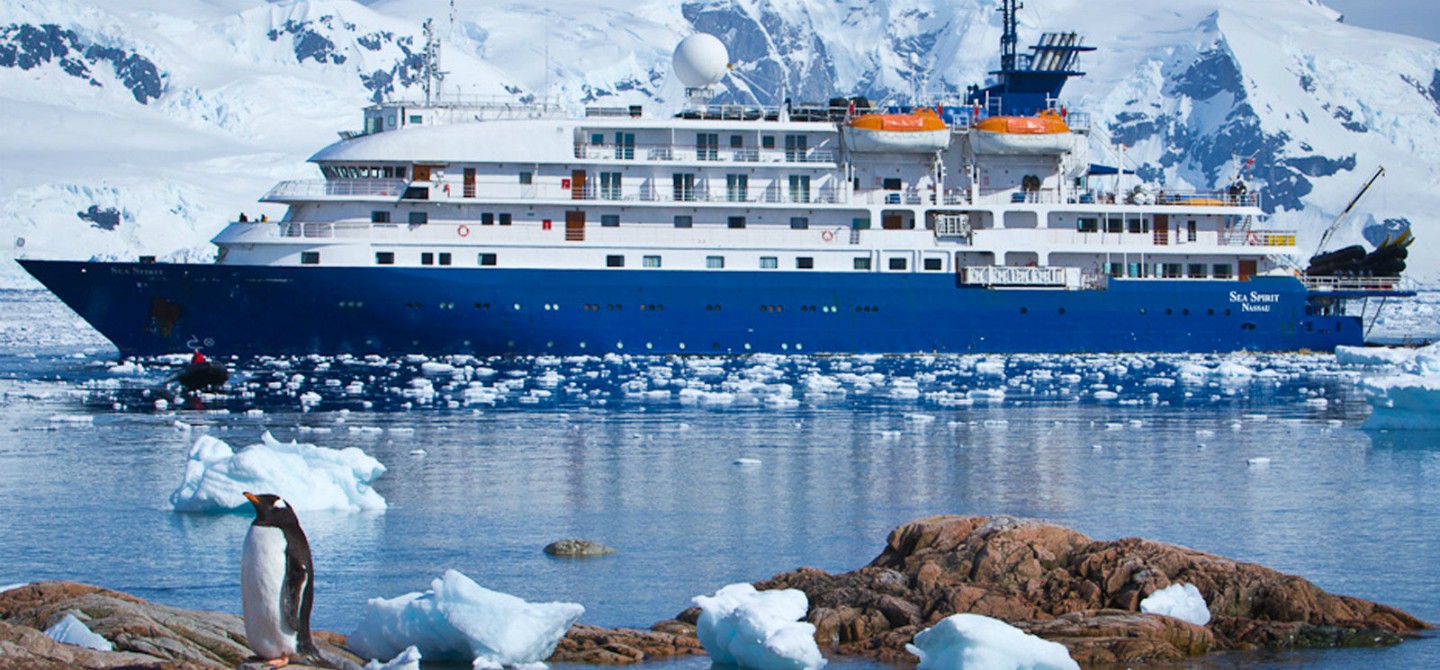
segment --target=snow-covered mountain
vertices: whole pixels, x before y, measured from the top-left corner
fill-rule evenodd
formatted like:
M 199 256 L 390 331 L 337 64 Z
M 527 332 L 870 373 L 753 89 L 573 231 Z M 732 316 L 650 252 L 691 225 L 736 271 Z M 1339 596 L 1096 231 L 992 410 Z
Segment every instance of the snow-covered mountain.
M 640 104 L 659 114 L 678 108 L 683 89 L 669 74 L 669 55 L 679 39 L 697 30 L 714 34 L 728 45 L 735 68 L 723 96 L 738 101 L 814 101 L 856 93 L 876 100 L 958 95 L 997 65 L 1000 24 L 996 0 L 639 0 L 620 8 L 580 0 L 475 3 L 443 0 L 171 0 L 158 10 L 147 0 L 0 0 L 0 114 L 5 118 L 0 180 L 0 255 L 68 258 L 157 256 L 201 260 L 214 254 L 207 240 L 238 212 L 280 214 L 255 202 L 276 180 L 316 176 L 304 159 L 344 131 L 359 128 L 361 107 L 378 98 L 420 98 L 421 24 L 428 17 L 444 41 L 445 95 L 554 98 L 569 106 Z M 1302 240 L 1315 240 L 1378 164 L 1389 171 L 1339 240 L 1353 242 L 1367 217 L 1411 220 L 1421 243 L 1412 248 L 1412 274 L 1431 282 L 1440 277 L 1440 252 L 1426 253 L 1440 208 L 1440 43 L 1346 26 L 1337 13 L 1314 0 L 1173 0 L 1159 4 L 1115 0 L 1030 0 L 1020 14 L 1022 47 L 1043 31 L 1077 31 L 1100 50 L 1083 58 L 1088 74 L 1065 90 L 1072 109 L 1088 111 L 1095 121 L 1094 153 L 1171 186 L 1216 186 L 1243 175 L 1261 188 L 1278 224 L 1302 225 Z M 16 263 L 2 262 L 0 286 L 35 286 Z

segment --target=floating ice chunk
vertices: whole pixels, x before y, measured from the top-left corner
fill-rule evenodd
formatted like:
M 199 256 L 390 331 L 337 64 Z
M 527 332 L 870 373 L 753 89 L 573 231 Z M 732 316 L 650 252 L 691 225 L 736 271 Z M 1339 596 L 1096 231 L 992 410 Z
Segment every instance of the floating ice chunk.
M 1363 426 L 1367 429 L 1402 429 L 1425 430 L 1440 429 L 1440 374 L 1422 375 L 1406 373 L 1395 375 L 1365 379 L 1360 382 L 1373 411 Z
M 244 491 L 263 491 L 281 496 L 298 510 L 384 510 L 388 504 L 369 484 L 387 469 L 377 460 L 355 447 L 338 450 L 297 442 L 281 443 L 267 431 L 260 442 L 235 452 L 224 442 L 207 434 L 197 438 L 190 451 L 183 482 L 169 498 L 173 509 L 178 512 L 216 513 L 246 509 L 249 503 L 243 496 Z
M 515 596 L 485 589 L 457 570 L 447 570 L 443 576 L 432 581 L 430 591 L 411 593 L 390 599 L 375 598 L 368 601 L 361 624 L 347 640 L 351 649 L 369 658 L 391 658 L 412 646 L 429 661 L 470 661 L 477 669 L 540 663 L 551 655 L 565 633 L 584 612 L 583 606 L 572 603 L 529 603 Z
M 109 367 L 107 371 L 109 375 L 120 376 L 139 376 L 145 374 L 145 369 L 143 365 L 133 361 L 126 361 L 119 364 Z
M 733 465 L 744 467 L 757 467 L 763 462 L 759 459 L 741 457 L 743 458 L 738 458 L 733 461 Z
M 919 670 L 965 670 L 975 668 L 987 670 L 1080 670 L 1063 645 L 1036 637 L 996 619 L 967 613 L 953 615 L 916 635 L 913 644 L 907 644 L 906 649 L 920 658 Z
M 802 591 L 793 589 L 757 591 L 749 583 L 739 583 L 724 587 L 711 596 L 696 596 L 692 601 L 702 609 L 697 624 L 697 636 L 714 663 L 733 665 L 760 670 L 816 670 L 826 664 L 813 637 L 815 630 L 814 624 L 799 621 L 808 611 L 808 599 Z
M 45 635 L 58 642 L 75 645 L 99 651 L 108 652 L 113 651 L 113 644 L 103 637 L 93 632 L 82 622 L 72 614 L 68 613 L 59 622 L 44 631 Z
M 387 662 L 383 663 L 376 660 L 372 660 L 364 666 L 364 670 L 421 670 L 420 662 L 423 654 L 413 645 L 408 647 L 396 657 Z
M 1093 395 L 1096 400 L 1105 401 L 1117 399 L 1119 397 L 1118 393 L 1106 390 L 1102 390 L 1100 391 L 1095 391 Z
M 1336 362 L 1341 365 L 1363 365 L 1370 366 L 1393 365 L 1401 365 L 1415 360 L 1417 350 L 1412 348 L 1361 347 L 1340 345 L 1335 349 Z
M 1247 459 L 1247 465 L 1251 467 L 1255 467 L 1259 468 L 1268 467 L 1272 460 L 1268 457 L 1252 457 Z
M 1140 602 L 1141 612 L 1168 616 L 1201 626 L 1206 625 L 1212 617 L 1207 604 L 1197 587 L 1188 583 L 1177 583 L 1153 593 Z

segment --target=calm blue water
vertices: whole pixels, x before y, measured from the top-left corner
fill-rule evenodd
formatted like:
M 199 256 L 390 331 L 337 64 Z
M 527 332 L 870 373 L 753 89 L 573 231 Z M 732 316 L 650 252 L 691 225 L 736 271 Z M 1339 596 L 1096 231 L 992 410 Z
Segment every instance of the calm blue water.
M 644 627 L 682 611 L 695 595 L 807 565 L 840 572 L 862 566 L 878 553 L 889 530 L 908 519 L 941 513 L 1022 515 L 1067 525 L 1100 539 L 1141 535 L 1303 575 L 1328 590 L 1393 604 L 1435 622 L 1440 613 L 1440 434 L 1363 432 L 1368 410 L 1350 372 L 1327 356 L 582 359 L 455 361 L 460 375 L 423 376 L 419 361 L 307 359 L 251 362 L 236 372 L 233 392 L 198 409 L 156 409 L 154 388 L 170 370 L 157 361 L 141 375 L 112 375 L 113 351 L 81 334 L 47 299 L 0 300 L 0 508 L 0 584 L 42 579 L 88 581 L 175 606 L 239 612 L 238 558 L 249 517 L 177 515 L 166 509 L 192 441 L 204 431 L 238 447 L 258 442 L 263 431 L 328 447 L 360 447 L 390 468 L 375 486 L 393 506 L 383 514 L 306 514 L 302 518 L 317 560 L 316 626 L 348 634 L 369 598 L 420 590 L 447 568 L 458 569 L 488 587 L 531 599 L 582 602 L 588 624 Z M 1192 667 L 1440 667 L 1440 642 L 1425 638 L 1388 650 L 1218 655 Z M 546 557 L 540 547 L 572 535 L 618 547 L 617 556 L 583 562 Z M 709 662 L 691 658 L 661 668 L 702 668 Z M 301 395 L 319 394 L 318 404 L 304 412 Z M 736 458 L 759 459 L 759 466 L 736 466 Z

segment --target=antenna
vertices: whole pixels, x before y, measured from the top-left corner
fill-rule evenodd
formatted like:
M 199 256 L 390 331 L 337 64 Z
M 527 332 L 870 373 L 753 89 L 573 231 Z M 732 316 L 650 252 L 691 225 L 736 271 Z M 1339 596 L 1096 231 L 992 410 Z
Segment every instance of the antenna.
M 425 76 L 422 84 L 425 95 L 426 107 L 439 100 L 441 87 L 445 74 L 440 68 L 441 54 L 441 41 L 435 33 L 433 26 L 433 19 L 427 18 L 422 25 L 426 39 L 424 64 Z
M 1003 0 L 1001 9 L 1003 29 L 1001 41 L 1001 70 L 1009 72 L 1015 70 L 1016 66 L 1018 38 L 1017 19 L 1017 13 L 1024 5 L 1017 0 Z

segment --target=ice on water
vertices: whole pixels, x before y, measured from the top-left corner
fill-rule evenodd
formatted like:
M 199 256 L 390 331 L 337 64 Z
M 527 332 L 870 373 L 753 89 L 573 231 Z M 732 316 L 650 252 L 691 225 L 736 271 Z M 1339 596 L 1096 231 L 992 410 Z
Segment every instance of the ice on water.
M 1002 621 L 977 614 L 955 614 L 916 635 L 913 643 L 905 647 L 920 659 L 918 670 L 1080 670 L 1063 645 L 1030 635 Z
M 1339 348 L 1336 355 L 1339 362 L 1364 369 L 1366 374 L 1360 383 L 1373 410 L 1365 425 L 1366 429 L 1399 429 L 1440 430 L 1440 343 L 1421 348 Z
M 295 441 L 281 442 L 266 431 L 259 442 L 236 451 L 223 441 L 207 434 L 199 436 L 190 449 L 182 483 L 170 497 L 171 508 L 179 512 L 213 513 L 246 510 L 249 504 L 242 494 L 247 491 L 272 493 L 283 498 L 300 511 L 328 510 L 370 511 L 387 509 L 387 502 L 370 484 L 387 470 L 378 460 L 353 447 L 338 450 Z
M 697 636 L 715 664 L 733 665 L 756 670 L 816 670 L 826 664 L 813 637 L 815 628 L 813 624 L 800 621 L 808 611 L 808 599 L 803 592 L 793 589 L 758 591 L 747 582 L 725 586 L 712 596 L 697 596 L 692 601 L 702 609 L 697 624 Z
M 348 639 L 351 649 L 367 657 L 378 659 L 394 658 L 408 647 L 413 647 L 429 661 L 469 661 L 474 668 L 510 667 L 541 663 L 551 655 L 565 633 L 584 612 L 584 606 L 572 603 L 529 603 L 515 596 L 486 589 L 456 570 L 447 570 L 443 576 L 432 581 L 430 589 L 393 598 L 373 598 L 367 604 L 362 621 Z
M 45 635 L 58 642 L 75 645 L 94 650 L 109 652 L 114 650 L 112 643 L 103 637 L 93 632 L 82 622 L 71 613 L 67 613 L 59 622 L 44 631 Z
M 1192 583 L 1177 583 L 1155 592 L 1141 601 L 1140 606 L 1142 612 L 1170 616 L 1197 625 L 1204 626 L 1210 621 L 1211 615 L 1204 597 Z

